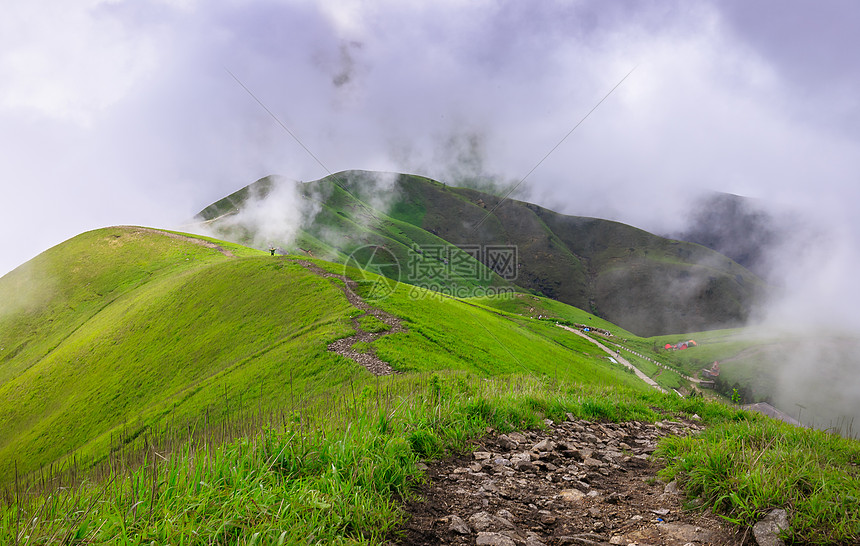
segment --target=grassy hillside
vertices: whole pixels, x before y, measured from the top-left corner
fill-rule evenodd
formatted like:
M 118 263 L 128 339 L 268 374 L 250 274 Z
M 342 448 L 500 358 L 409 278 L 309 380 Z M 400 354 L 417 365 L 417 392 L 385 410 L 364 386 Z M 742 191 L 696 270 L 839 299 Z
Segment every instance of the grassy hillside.
M 0 480 L 8 480 L 16 464 L 22 473 L 35 470 L 74 452 L 97 458 L 116 437 L 133 436 L 164 419 L 180 420 L 205 414 L 216 421 L 229 406 L 278 404 L 289 390 L 307 395 L 370 378 L 357 363 L 327 351 L 327 343 L 354 333 L 348 318 L 356 313 L 335 280 L 324 279 L 286 257 L 278 257 L 243 247 L 141 228 L 119 227 L 88 232 L 52 249 L 0 280 L 0 294 L 14 305 L 4 307 L 0 329 Z M 464 302 L 405 285 L 401 285 L 377 306 L 404 319 L 409 331 L 379 339 L 369 347 L 401 372 L 456 369 L 488 376 L 525 373 L 593 383 L 638 385 L 633 377 L 603 357 L 583 339 L 562 335 L 540 321 L 515 321 Z M 320 262 L 340 273 L 344 267 Z
M 278 256 L 222 242 L 144 228 L 116 227 L 85 233 L 45 253 L 0 279 L 0 471 L 0 543 L 383 544 L 403 515 L 399 506 L 423 475 L 418 462 L 461 449 L 490 431 L 543 427 L 543 419 L 650 420 L 698 415 L 714 433 L 665 443 L 659 453 L 669 465 L 666 472 L 739 525 L 748 526 L 772 506 L 792 507 L 792 539 L 803 542 L 852 543 L 860 536 L 856 442 L 812 431 L 788 430 L 733 407 L 653 391 L 586 341 L 534 315 L 608 328 L 636 349 L 654 343 L 559 302 L 530 295 L 458 299 L 401 283 L 379 296 L 375 274 L 319 260 L 313 262 L 336 276 L 321 276 L 290 256 Z M 399 374 L 376 378 L 357 362 L 328 351 L 328 343 L 355 333 L 356 299 L 345 290 L 343 272 L 354 279 L 357 296 L 372 307 L 399 317 L 405 329 L 364 342 L 363 349 L 389 361 Z M 44 467 L 75 451 L 73 475 L 59 475 Z M 391 329 L 385 322 L 365 314 L 356 322 L 368 332 Z M 88 479 L 84 472 L 91 461 L 102 462 Z
M 565 216 L 522 201 L 508 200 L 466 188 L 456 188 L 418 176 L 349 171 L 298 186 L 303 214 L 300 224 L 278 243 L 294 251 L 304 250 L 339 262 L 361 245 L 382 246 L 400 265 L 398 280 L 442 290 L 463 287 L 516 285 L 596 314 L 641 336 L 741 325 L 747 319 L 753 302 L 764 293 L 762 280 L 728 258 L 699 245 L 666 239 L 623 224 L 598 219 Z M 267 227 L 260 225 L 258 209 L 265 209 L 269 195 L 294 183 L 265 178 L 204 209 L 199 216 L 220 236 L 251 245 Z M 488 248 L 516 249 L 516 264 L 496 260 L 499 253 L 479 251 Z M 444 261 L 436 254 L 416 253 L 415 248 L 441 247 L 446 267 L 435 267 Z M 467 272 L 473 266 L 474 272 L 450 276 L 452 271 Z M 276 223 L 273 216 L 266 219 L 266 226 Z M 467 267 L 450 267 L 455 262 Z
M 18 309 L 4 312 L 0 346 L 4 347 L 0 370 L 0 478 L 8 479 L 16 461 L 21 472 L 36 469 L 78 449 L 95 454 L 102 452 L 113 434 L 130 434 L 170 413 L 173 418 L 200 414 L 203 410 L 224 411 L 218 397 L 243 393 L 250 397 L 270 399 L 283 394 L 285 384 L 294 379 L 297 388 L 312 389 L 342 382 L 358 371 L 325 350 L 325 340 L 349 333 L 345 320 L 351 309 L 339 291 L 298 265 L 273 261 L 254 251 L 233 246 L 230 257 L 188 239 L 134 228 L 111 228 L 87 233 L 53 249 L 1 280 L 0 289 L 5 295 L 24 287 L 29 301 L 19 300 Z M 30 283 L 24 278 L 31 271 L 40 271 Z

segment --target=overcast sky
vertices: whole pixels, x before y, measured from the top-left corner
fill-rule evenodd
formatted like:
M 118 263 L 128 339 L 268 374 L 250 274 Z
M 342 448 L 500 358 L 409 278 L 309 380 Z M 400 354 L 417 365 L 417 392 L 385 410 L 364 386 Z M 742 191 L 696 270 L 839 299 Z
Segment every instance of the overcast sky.
M 73 1 L 12 0 L 0 19 L 0 173 L 4 208 L 0 220 L 0 274 L 83 230 L 119 223 L 175 228 L 213 201 L 269 173 L 310 181 L 344 169 L 409 171 L 453 183 L 462 176 L 490 176 L 516 184 L 635 66 L 635 70 L 522 185 L 520 197 L 566 213 L 607 217 L 663 233 L 681 226 L 688 197 L 705 188 L 759 198 L 770 207 L 802 211 L 825 237 L 827 251 L 804 262 L 826 268 L 804 296 L 813 306 L 848 300 L 859 304 L 854 268 L 858 263 L 860 176 L 860 2 L 772 0 L 523 2 L 519 1 L 197 1 L 193 0 Z M 230 71 L 320 159 L 317 163 L 230 75 Z M 802 264 L 790 275 L 799 283 L 811 270 Z

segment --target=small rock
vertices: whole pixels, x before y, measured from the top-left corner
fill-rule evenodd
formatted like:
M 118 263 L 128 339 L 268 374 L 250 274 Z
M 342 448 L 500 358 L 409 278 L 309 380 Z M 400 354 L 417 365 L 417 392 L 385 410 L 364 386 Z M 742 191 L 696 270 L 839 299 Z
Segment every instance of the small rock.
M 555 444 L 549 439 L 543 439 L 532 447 L 532 450 L 542 452 L 547 452 L 551 451 L 555 448 Z
M 599 467 L 597 468 L 604 466 L 605 463 L 593 458 L 586 458 L 583 462 L 584 465 L 588 467 Z
M 520 460 L 531 461 L 532 459 L 532 454 L 527 451 L 525 451 L 512 455 L 512 460 Z
M 552 525 L 556 523 L 557 517 L 548 511 L 540 511 L 546 513 L 541 513 L 540 518 L 541 523 L 545 525 Z
M 573 536 L 561 536 L 557 537 L 558 544 L 567 544 L 590 545 L 598 546 L 605 543 L 605 539 L 603 536 L 592 533 L 581 533 Z
M 610 538 L 609 543 L 612 545 L 622 545 L 626 544 L 626 541 L 624 537 L 620 535 L 615 535 Z
M 569 441 L 561 440 L 556 444 L 556 448 L 561 451 L 576 451 L 577 447 L 574 443 Z
M 518 447 L 518 442 L 507 435 L 501 434 L 497 439 L 499 446 L 506 451 L 510 451 Z
M 500 510 L 496 512 L 496 516 L 510 521 L 514 521 L 515 519 L 514 515 L 509 511 L 506 509 L 500 509 Z
M 477 451 L 473 453 L 473 456 L 476 461 L 489 460 L 492 456 L 493 455 L 489 452 L 481 451 Z
M 456 515 L 451 515 L 448 517 L 449 521 L 449 530 L 457 534 L 466 535 L 472 533 L 470 528 L 463 519 Z
M 627 494 L 615 492 L 611 492 L 606 498 L 605 502 L 609 504 L 616 504 L 620 501 L 625 499 L 629 496 Z
M 495 522 L 493 517 L 488 512 L 483 511 L 473 514 L 469 519 L 469 523 L 473 529 L 480 532 L 488 530 Z
M 519 459 L 514 462 L 514 469 L 521 471 L 534 471 L 536 468 L 535 464 L 528 460 L 523 459 Z
M 787 513 L 784 509 L 775 509 L 753 526 L 753 534 L 759 546 L 784 546 L 784 541 L 778 537 L 780 532 L 789 529 L 789 523 Z
M 560 500 L 566 502 L 579 502 L 587 496 L 584 493 L 576 489 L 566 489 L 561 491 L 557 497 Z
M 674 495 L 680 494 L 680 490 L 676 481 L 673 480 L 667 484 L 664 488 L 664 493 Z
M 668 539 L 667 542 L 682 543 L 692 542 L 697 543 L 708 543 L 713 542 L 713 531 L 689 524 L 680 523 L 660 523 L 655 526 L 664 538 Z
M 499 489 L 495 482 L 496 481 L 491 480 L 484 483 L 479 489 L 479 491 L 485 491 L 489 492 L 494 493 L 499 491 Z
M 481 546 L 516 546 L 514 540 L 504 535 L 497 533 L 483 532 L 479 532 L 476 539 L 476 545 Z
M 652 510 L 650 511 L 656 515 L 661 516 L 669 515 L 670 511 L 669 509 L 663 508 L 663 509 Z

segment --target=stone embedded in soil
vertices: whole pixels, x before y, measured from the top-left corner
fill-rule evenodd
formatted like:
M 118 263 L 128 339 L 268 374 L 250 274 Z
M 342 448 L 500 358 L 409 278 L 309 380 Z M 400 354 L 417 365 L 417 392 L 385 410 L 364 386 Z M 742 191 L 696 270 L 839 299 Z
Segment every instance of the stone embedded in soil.
M 603 536 L 590 533 L 583 533 L 578 535 L 566 536 L 561 536 L 557 537 L 558 544 L 598 545 L 599 546 L 605 544 L 607 540 Z
M 516 542 L 510 538 L 499 533 L 479 532 L 476 538 L 476 545 L 497 546 L 517 546 Z
M 778 536 L 781 531 L 789 529 L 789 523 L 787 513 L 784 509 L 775 509 L 753 526 L 753 534 L 759 546 L 784 546 L 784 542 Z
M 680 490 L 676 481 L 669 481 L 664 488 L 664 494 L 676 495 L 680 494 Z
M 588 467 L 599 467 L 597 468 L 604 466 L 605 463 L 593 458 L 588 458 L 583 461 L 584 465 Z
M 519 443 L 508 436 L 503 434 L 504 435 L 499 436 L 497 440 L 499 447 L 505 450 L 509 451 L 517 448 Z
M 517 459 L 514 463 L 514 469 L 521 471 L 533 471 L 537 468 L 534 463 L 529 460 L 525 459 Z
M 586 494 L 576 489 L 567 489 L 561 491 L 558 496 L 559 500 L 570 503 L 574 502 L 578 502 L 585 498 Z
M 466 523 L 463 519 L 456 515 L 449 515 L 449 530 L 455 533 L 463 535 L 467 535 L 471 533 L 471 529 Z
M 488 529 L 498 527 L 498 525 L 492 515 L 491 515 L 485 511 L 481 511 L 472 515 L 469 519 L 470 526 L 477 531 L 487 531 Z
M 540 452 L 547 452 L 552 451 L 555 447 L 553 443 L 550 439 L 546 438 L 535 444 L 532 448 L 532 450 Z

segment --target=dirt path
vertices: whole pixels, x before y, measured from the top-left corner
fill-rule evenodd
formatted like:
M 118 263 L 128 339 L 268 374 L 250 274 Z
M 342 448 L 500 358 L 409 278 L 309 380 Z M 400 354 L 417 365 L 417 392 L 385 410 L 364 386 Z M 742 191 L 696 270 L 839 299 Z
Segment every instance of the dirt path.
M 620 356 L 620 351 L 614 351 L 601 343 L 586 335 L 580 331 L 574 328 L 559 324 L 558 326 L 588 340 L 617 360 L 620 363 L 633 370 L 637 377 L 638 377 L 648 384 L 665 394 L 667 391 L 661 387 L 653 380 L 623 357 Z
M 328 350 L 353 360 L 364 367 L 374 375 L 389 375 L 397 373 L 388 363 L 380 359 L 372 352 L 362 352 L 353 348 L 356 343 L 361 342 L 368 343 L 383 336 L 406 331 L 399 318 L 367 304 L 357 293 L 357 283 L 344 275 L 337 275 L 326 270 L 309 261 L 294 259 L 292 261 L 325 278 L 332 278 L 341 280 L 344 284 L 338 286 L 343 292 L 349 303 L 364 313 L 352 318 L 351 322 L 356 334 L 333 342 L 328 346 Z M 388 330 L 381 332 L 368 332 L 362 328 L 359 319 L 366 316 L 372 316 L 378 319 L 388 326 Z
M 135 230 L 141 232 L 160 234 L 171 238 L 181 240 L 212 249 L 222 254 L 227 257 L 235 257 L 229 250 L 227 250 L 215 243 L 194 237 L 151 228 L 132 226 L 118 226 L 125 228 Z
M 406 504 L 409 518 L 391 544 L 427 546 L 439 544 L 516 546 L 587 545 L 662 545 L 666 546 L 731 545 L 741 543 L 730 528 L 712 513 L 686 510 L 682 506 L 687 501 L 674 483 L 666 484 L 656 479 L 657 465 L 648 458 L 660 436 L 694 434 L 704 427 L 694 421 L 685 422 L 666 420 L 654 424 L 637 422 L 605 423 L 569 419 L 562 423 L 549 423 L 547 430 L 487 437 L 477 443 L 475 451 L 430 464 L 427 469 L 428 484 L 420 491 L 421 499 Z

